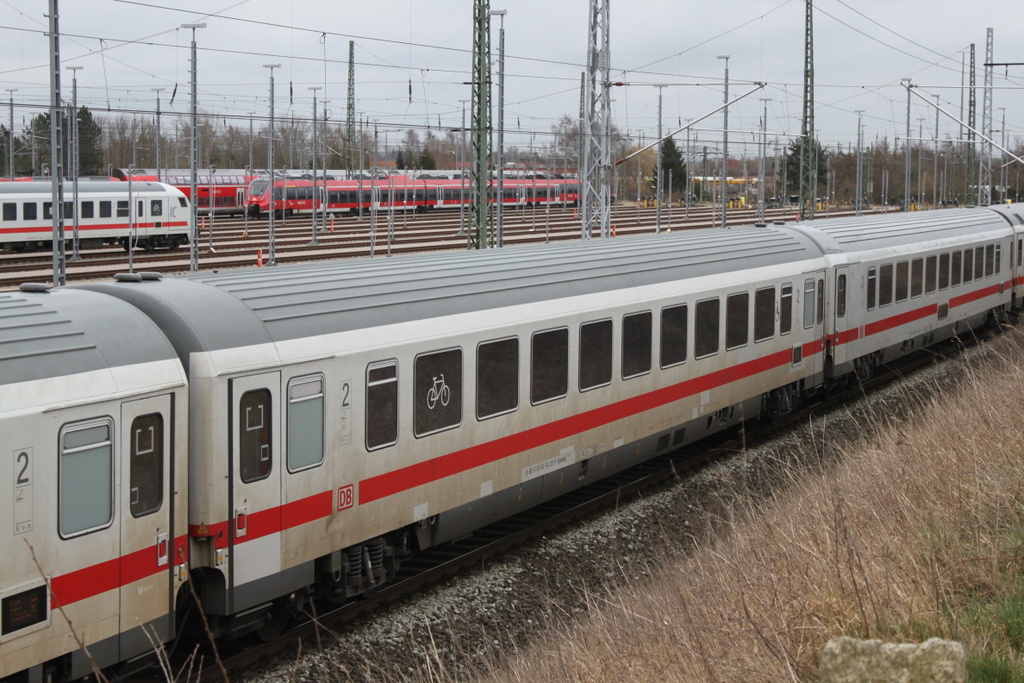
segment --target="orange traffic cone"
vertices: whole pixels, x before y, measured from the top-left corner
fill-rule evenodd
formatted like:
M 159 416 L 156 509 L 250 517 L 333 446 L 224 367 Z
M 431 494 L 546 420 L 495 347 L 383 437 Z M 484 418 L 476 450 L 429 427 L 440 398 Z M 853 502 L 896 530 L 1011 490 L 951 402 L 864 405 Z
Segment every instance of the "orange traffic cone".
M 206 220 L 205 222 L 205 217 L 200 217 L 200 227 L 199 232 L 200 234 L 205 230 Z
M 262 249 L 258 249 L 257 256 L 257 267 L 262 268 L 263 266 Z
M 614 239 L 617 235 L 617 226 L 613 225 L 612 226 L 612 236 Z

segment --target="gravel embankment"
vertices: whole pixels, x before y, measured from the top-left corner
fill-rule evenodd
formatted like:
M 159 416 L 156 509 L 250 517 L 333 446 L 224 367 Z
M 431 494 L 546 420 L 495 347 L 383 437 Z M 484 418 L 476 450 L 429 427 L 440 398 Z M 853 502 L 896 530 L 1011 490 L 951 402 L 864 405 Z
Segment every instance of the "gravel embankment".
M 887 428 L 907 418 L 936 392 L 953 390 L 970 363 L 980 361 L 985 349 L 969 349 L 964 360 L 930 367 L 762 445 L 713 464 L 645 496 L 626 501 L 615 510 L 567 528 L 489 562 L 479 570 L 439 583 L 425 592 L 342 627 L 334 636 L 322 633 L 323 652 L 313 652 L 316 643 L 304 643 L 300 658 L 292 649 L 250 673 L 246 680 L 262 683 L 302 681 L 437 680 L 474 678 L 522 647 L 549 636 L 543 627 L 584 614 L 587 605 L 614 600 L 615 587 L 640 582 L 675 555 L 728 533 L 734 507 L 745 498 L 778 492 L 802 472 L 821 467 L 838 456 L 839 449 L 872 431 Z

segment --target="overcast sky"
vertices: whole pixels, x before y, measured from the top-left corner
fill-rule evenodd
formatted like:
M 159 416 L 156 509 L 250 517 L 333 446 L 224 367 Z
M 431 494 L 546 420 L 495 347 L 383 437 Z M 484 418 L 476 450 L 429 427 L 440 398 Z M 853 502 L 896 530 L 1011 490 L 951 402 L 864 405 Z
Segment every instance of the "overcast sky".
M 312 106 L 311 86 L 320 86 L 319 100 L 327 99 L 332 121 L 345 120 L 349 40 L 355 40 L 357 110 L 395 140 L 407 126 L 447 130 L 461 125 L 462 100 L 469 100 L 473 0 L 155 0 L 155 4 L 124 0 L 65 0 L 59 4 L 62 66 L 80 65 L 78 102 L 96 111 L 133 111 L 152 116 L 159 87 L 164 113 L 187 112 L 191 31 L 179 28 L 182 23 L 206 21 L 197 32 L 200 109 L 229 117 L 267 116 L 269 72 L 263 65 L 277 62 L 275 107 L 277 116 L 309 116 Z M 685 2 L 678 0 L 610 0 L 612 80 L 627 84 L 614 89 L 614 124 L 637 139 L 651 139 L 658 127 L 658 84 L 663 84 L 665 133 L 721 104 L 725 62 L 716 56 L 729 53 L 730 93 L 739 96 L 763 80 L 768 86 L 730 109 L 730 152 L 740 154 L 758 126 L 767 97 L 769 133 L 799 134 L 802 100 L 805 3 L 801 0 L 748 0 Z M 982 85 L 987 27 L 993 27 L 995 62 L 1024 62 L 1024 14 L 1020 0 L 819 0 L 815 6 L 816 129 L 827 146 L 856 142 L 857 110 L 864 110 L 865 140 L 904 135 L 907 95 L 899 80 L 907 77 L 954 115 L 961 114 L 962 61 L 971 43 L 976 44 L 977 82 Z M 506 145 L 543 146 L 561 115 L 578 116 L 588 30 L 588 0 L 491 0 L 491 9 L 506 9 Z M 15 88 L 15 128 L 50 102 L 45 0 L 0 0 L 0 88 Z M 999 140 L 1003 107 L 1009 139 L 1024 137 L 1024 65 L 995 68 L 994 129 Z M 911 116 L 915 137 L 920 124 L 929 139 L 935 132 L 935 109 L 915 100 Z M 940 138 L 959 136 L 958 125 L 940 116 Z M 62 68 L 63 97 L 71 98 L 71 72 Z M 696 132 L 708 145 L 720 140 L 720 132 Z M 707 129 L 722 128 L 720 113 L 701 124 Z M 492 19 L 493 47 L 497 54 L 498 17 Z M 980 129 L 983 96 L 978 90 L 977 105 Z M 0 106 L 0 120 L 7 123 L 7 106 Z

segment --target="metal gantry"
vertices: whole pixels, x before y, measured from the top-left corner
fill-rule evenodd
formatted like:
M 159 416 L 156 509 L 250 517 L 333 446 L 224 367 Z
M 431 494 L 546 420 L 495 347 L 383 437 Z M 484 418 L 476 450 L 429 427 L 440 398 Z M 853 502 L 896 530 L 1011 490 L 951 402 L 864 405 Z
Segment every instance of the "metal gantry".
M 587 95 L 586 140 L 584 147 L 584 167 L 581 179 L 582 201 L 582 239 L 591 239 L 596 228 L 602 238 L 611 237 L 610 222 L 610 49 L 609 31 L 610 27 L 609 0 L 591 0 L 588 38 L 587 71 L 588 82 Z
M 80 165 L 79 154 L 79 134 L 77 122 L 77 71 L 82 69 L 82 66 L 75 65 L 65 67 L 72 72 L 73 79 L 72 90 L 72 102 L 70 122 L 71 128 L 71 177 L 73 185 L 72 215 L 73 219 L 73 233 L 71 261 L 80 261 L 79 248 L 79 202 L 78 198 Z
M 472 249 L 487 249 L 490 225 L 489 198 L 489 170 L 491 130 L 491 79 L 490 56 L 490 0 L 476 0 L 474 4 L 474 37 L 471 91 L 471 185 L 470 190 L 471 226 L 467 233 L 467 248 Z
M 504 180 L 504 35 L 503 19 L 508 10 L 490 10 L 490 16 L 500 16 L 498 75 L 498 122 L 497 153 L 498 157 L 496 178 L 497 190 L 497 199 L 496 206 L 497 220 L 495 246 L 499 248 L 503 247 L 503 238 Z
M 985 62 L 982 119 L 982 133 L 985 138 L 979 158 L 978 199 L 978 206 L 990 206 L 992 198 L 992 152 L 993 148 L 991 142 L 993 121 L 992 97 L 993 83 L 993 49 L 994 33 L 993 28 L 988 28 L 986 36 L 986 58 Z
M 804 68 L 803 109 L 801 129 L 800 182 L 800 220 L 810 220 L 814 219 L 817 180 L 816 173 L 817 147 L 814 137 L 814 74 L 813 51 L 813 7 L 812 0 L 806 0 Z
M 354 41 L 349 41 L 348 85 L 346 129 L 346 170 L 350 179 L 356 167 L 356 156 L 353 147 L 355 143 L 355 81 L 354 58 Z
M 270 70 L 269 91 L 269 120 L 268 143 L 268 161 L 270 197 L 268 224 L 269 241 L 268 250 L 268 266 L 276 265 L 275 240 L 275 208 L 277 195 L 275 185 L 274 134 L 274 82 L 273 69 L 280 68 L 279 64 L 268 64 L 262 65 Z M 282 188 L 282 200 L 287 199 L 283 188 Z M 284 202 L 282 201 L 282 213 L 284 208 Z
M 64 229 L 64 201 L 63 135 L 60 82 L 59 25 L 58 0 L 49 0 L 49 33 L 50 55 L 51 99 L 50 115 L 51 153 L 52 208 L 53 282 L 54 287 L 66 284 L 66 271 Z
M 190 222 L 189 230 L 190 236 L 190 272 L 198 271 L 198 214 L 197 207 L 198 143 L 197 120 L 197 53 L 195 35 L 195 30 L 206 27 L 205 23 L 182 24 L 182 28 L 192 29 L 191 54 L 190 97 L 191 106 L 190 123 Z

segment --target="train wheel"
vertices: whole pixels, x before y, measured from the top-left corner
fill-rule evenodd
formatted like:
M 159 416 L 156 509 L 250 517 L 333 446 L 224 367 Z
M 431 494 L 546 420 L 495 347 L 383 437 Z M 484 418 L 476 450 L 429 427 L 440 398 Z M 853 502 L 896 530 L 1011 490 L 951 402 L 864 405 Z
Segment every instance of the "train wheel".
M 173 236 L 169 238 L 168 246 L 167 244 L 169 250 L 177 250 L 181 243 L 181 241 L 178 236 Z
M 152 238 L 143 241 L 142 246 L 146 252 L 151 252 L 155 250 L 157 246 L 156 241 Z

